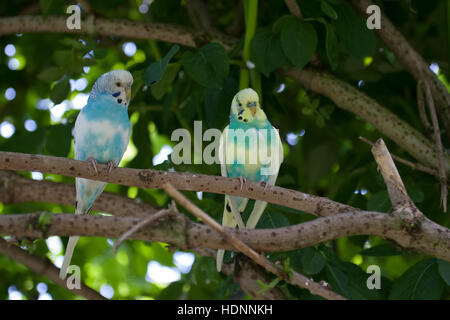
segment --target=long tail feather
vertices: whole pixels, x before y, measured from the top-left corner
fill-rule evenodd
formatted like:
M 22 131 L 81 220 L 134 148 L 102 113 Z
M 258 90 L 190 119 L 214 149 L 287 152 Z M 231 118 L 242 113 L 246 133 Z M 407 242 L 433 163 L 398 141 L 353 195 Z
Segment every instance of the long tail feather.
M 63 264 L 60 270 L 59 277 L 64 280 L 67 274 L 67 270 L 70 264 L 74 251 L 75 248 L 79 238 L 79 236 L 70 236 L 69 239 L 66 249 L 64 257 Z M 81 202 L 77 200 L 75 214 L 81 214 L 85 213 L 90 210 L 84 210 Z
M 225 197 L 225 206 L 222 221 L 222 225 L 226 227 L 230 227 L 232 228 L 236 227 L 237 223 L 232 214 L 230 204 L 229 206 L 230 200 L 230 198 L 227 194 Z M 220 248 L 217 252 L 216 261 L 216 267 L 218 272 L 222 271 L 221 270 L 225 250 L 221 249 Z

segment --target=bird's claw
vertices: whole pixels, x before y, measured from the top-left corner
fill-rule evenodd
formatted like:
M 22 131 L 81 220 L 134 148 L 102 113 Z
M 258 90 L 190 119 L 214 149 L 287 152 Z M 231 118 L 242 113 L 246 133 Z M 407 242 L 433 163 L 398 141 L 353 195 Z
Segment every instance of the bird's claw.
M 98 175 L 97 162 L 96 160 L 92 158 L 89 158 L 87 159 L 89 163 L 90 163 L 94 170 L 97 175 Z
M 261 187 L 262 186 L 264 186 L 264 189 L 262 190 L 266 191 L 267 187 L 269 186 L 270 189 L 271 187 L 271 185 L 263 180 L 260 182 Z
M 113 161 L 108 161 L 107 164 L 107 174 L 109 175 L 112 171 L 113 169 L 117 167 L 116 163 Z
M 240 182 L 240 189 L 241 191 L 245 182 L 246 184 L 246 179 L 244 177 L 240 176 L 238 178 Z

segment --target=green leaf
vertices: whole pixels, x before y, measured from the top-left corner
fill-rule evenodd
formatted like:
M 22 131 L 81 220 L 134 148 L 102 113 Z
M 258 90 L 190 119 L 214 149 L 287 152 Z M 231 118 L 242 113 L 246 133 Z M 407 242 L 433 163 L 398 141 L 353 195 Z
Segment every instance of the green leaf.
M 258 292 L 260 295 L 266 291 L 270 289 L 272 289 L 282 280 L 279 278 L 275 278 L 268 284 L 266 284 L 262 281 L 258 279 L 256 280 L 258 284 L 259 284 L 261 288 Z
M 326 175 L 331 171 L 333 165 L 336 158 L 336 153 L 334 147 L 327 143 L 318 145 L 309 151 L 306 157 L 306 161 L 308 169 L 307 174 L 310 183 L 315 184 Z
M 309 22 L 301 20 L 291 16 L 292 17 L 286 18 L 281 33 L 281 43 L 284 52 L 292 64 L 301 69 L 308 63 L 316 49 L 317 45 L 317 35 L 315 29 Z
M 439 259 L 437 259 L 438 267 L 439 272 L 442 278 L 446 283 L 449 287 L 450 285 L 450 263 L 446 261 Z
M 47 212 L 42 212 L 44 213 L 41 213 L 38 219 L 38 223 L 37 221 L 38 227 L 39 229 L 44 230 L 48 224 L 49 225 L 51 223 L 53 216 L 52 214 Z
M 348 280 L 349 293 L 348 298 L 356 300 L 366 300 L 370 299 L 374 300 L 382 298 L 381 292 L 384 288 L 383 287 L 384 283 L 382 279 L 382 285 L 381 290 L 374 290 L 368 289 L 367 284 L 367 280 L 370 275 L 365 272 L 359 267 L 352 263 L 344 262 L 342 268 L 343 273 L 347 276 Z
M 144 73 L 143 78 L 144 82 L 148 85 L 152 85 L 161 80 L 168 64 L 174 55 L 178 52 L 180 47 L 178 45 L 174 45 L 164 57 L 159 61 L 154 62 L 147 67 Z
M 284 227 L 289 225 L 289 221 L 282 213 L 270 211 L 271 210 L 266 209 L 263 213 L 256 227 L 261 229 L 268 228 L 277 228 Z
M 341 294 L 345 296 L 349 296 L 349 286 L 348 281 L 349 283 L 348 277 L 339 269 L 335 266 L 331 264 L 326 264 L 325 271 L 328 281 L 330 284 L 333 290 L 334 291 Z
M 42 15 L 44 19 L 45 19 L 52 10 L 54 7 L 54 5 L 53 5 L 55 1 L 53 0 L 40 0 L 39 2 Z
M 53 59 L 58 66 L 63 67 L 69 66 L 72 63 L 73 59 L 73 55 L 71 50 L 58 50 L 53 53 Z
M 302 262 L 302 268 L 305 273 L 312 275 L 319 273 L 323 268 L 325 266 L 326 262 L 320 251 L 313 247 L 310 247 L 302 249 L 302 254 L 301 258 Z
M 391 204 L 387 191 L 383 190 L 378 192 L 374 194 L 368 199 L 367 204 L 367 210 L 369 211 L 386 212 L 390 210 L 391 206 Z
M 369 256 L 388 256 L 401 255 L 402 253 L 403 252 L 397 250 L 396 247 L 390 244 L 382 244 L 384 245 L 380 245 L 367 249 L 363 250 L 359 253 L 362 255 Z
M 45 153 L 53 156 L 66 157 L 70 151 L 71 146 L 72 130 L 71 126 L 67 125 L 59 124 L 61 125 L 54 125 L 47 128 L 46 138 L 44 147 Z
M 180 64 L 176 63 L 178 64 L 169 64 L 166 69 L 161 79 L 155 83 L 150 87 L 151 93 L 155 99 L 160 100 L 168 91 L 172 83 L 176 77 L 178 73 L 180 65 Z
M 229 117 L 231 105 L 231 101 L 238 90 L 238 83 L 234 78 L 230 76 L 226 80 L 222 88 L 220 89 L 210 89 L 206 90 L 204 98 L 204 116 L 207 124 L 209 128 L 224 128 L 229 121 Z
M 283 64 L 285 60 L 285 56 L 282 49 L 281 44 L 279 37 L 268 29 L 263 30 L 255 35 L 252 41 L 251 48 L 251 59 L 255 64 L 257 70 L 262 72 L 267 78 L 271 72 Z
M 65 74 L 62 78 L 57 81 L 52 90 L 50 95 L 50 99 L 56 104 L 60 103 L 66 98 L 70 91 L 70 85 L 68 77 Z
M 405 179 L 404 182 L 406 190 L 412 201 L 416 203 L 420 203 L 423 202 L 424 198 L 424 193 L 413 179 Z
M 338 40 L 335 33 L 330 24 L 326 23 L 325 22 L 326 32 L 326 52 L 328 60 L 333 71 L 337 68 L 339 61 L 339 47 Z
M 440 274 L 438 270 L 438 265 L 435 258 L 422 260 L 410 268 L 399 278 L 395 281 L 389 296 L 389 299 L 396 300 L 436 300 L 441 298 L 444 289 Z
M 290 14 L 288 15 L 284 15 L 277 19 L 274 23 L 272 27 L 272 31 L 277 34 L 281 32 L 281 31 L 284 27 L 286 23 L 286 22 L 290 20 L 292 16 Z
M 187 74 L 195 81 L 207 88 L 218 88 L 222 87 L 229 73 L 229 59 L 223 46 L 217 43 L 211 43 L 204 46 L 195 53 L 188 51 L 183 54 L 181 61 Z
M 335 22 L 336 29 L 339 37 L 347 51 L 356 58 L 363 59 L 364 57 L 372 55 L 375 51 L 376 47 L 376 39 L 372 31 L 367 28 L 366 21 L 347 4 L 335 6 L 338 18 Z
M 58 80 L 62 75 L 62 74 L 61 70 L 57 67 L 50 67 L 46 69 L 45 69 L 42 71 L 37 75 L 38 79 L 44 82 L 51 83 L 54 81 Z
M 335 20 L 339 17 L 338 16 L 336 12 L 330 4 L 328 4 L 326 0 L 322 0 L 321 3 L 321 8 L 324 13 L 329 17 Z
M 108 51 L 104 48 L 96 48 L 92 51 L 94 51 L 94 55 L 95 59 L 96 59 L 100 60 L 105 58 L 107 55 Z

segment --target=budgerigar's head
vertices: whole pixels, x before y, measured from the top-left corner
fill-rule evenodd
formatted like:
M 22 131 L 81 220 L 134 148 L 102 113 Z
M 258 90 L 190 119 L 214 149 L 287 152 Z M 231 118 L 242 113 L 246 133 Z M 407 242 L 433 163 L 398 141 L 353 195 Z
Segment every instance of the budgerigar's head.
M 265 119 L 265 115 L 260 106 L 258 94 L 254 90 L 250 88 L 246 88 L 241 90 L 234 96 L 231 107 L 231 113 L 237 121 L 245 123 L 251 122 L 254 118 L 263 120 Z
M 133 78 L 130 72 L 123 70 L 113 70 L 100 76 L 95 83 L 93 87 L 91 92 L 91 96 L 94 97 L 98 94 L 106 93 L 112 96 L 112 97 L 117 103 L 126 107 L 128 106 L 131 96 L 131 87 L 133 83 Z

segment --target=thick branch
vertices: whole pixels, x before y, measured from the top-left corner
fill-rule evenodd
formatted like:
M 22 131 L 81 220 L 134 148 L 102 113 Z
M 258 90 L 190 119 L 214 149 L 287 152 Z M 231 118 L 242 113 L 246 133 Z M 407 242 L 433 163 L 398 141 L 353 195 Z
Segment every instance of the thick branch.
M 408 166 L 414 170 L 420 171 L 434 176 L 439 179 L 439 175 L 436 169 L 431 168 L 425 166 L 420 163 L 414 163 L 410 161 L 400 157 L 393 154 L 391 154 L 392 158 L 397 161 L 407 166 Z M 360 135 L 359 139 L 364 142 L 372 146 L 375 144 L 371 141 L 361 136 Z
M 160 171 L 149 169 L 145 170 L 125 168 L 116 168 L 108 175 L 106 171 L 106 165 L 98 164 L 99 175 L 96 175 L 91 165 L 87 162 L 64 158 L 8 152 L 0 152 L 0 169 L 14 170 L 37 171 L 75 177 L 81 177 L 101 181 L 143 188 L 161 188 L 163 184 L 169 182 L 176 188 L 180 190 L 200 191 L 240 196 L 253 199 L 262 200 L 321 216 L 325 216 L 339 212 L 360 211 L 355 208 L 335 202 L 329 199 L 275 186 L 264 190 L 264 186 L 256 182 L 246 182 L 241 191 L 239 180 L 216 176 L 189 173 Z
M 408 224 L 410 220 L 404 220 L 400 212 L 396 215 L 372 212 L 344 213 L 316 219 L 302 224 L 274 229 L 258 229 L 254 230 L 242 229 L 227 229 L 227 231 L 257 251 L 272 252 L 288 251 L 313 245 L 346 236 L 359 235 L 374 235 L 393 240 L 405 248 L 423 252 L 445 260 L 450 261 L 450 230 L 435 223 L 425 217 L 421 223 L 413 226 Z M 74 235 L 113 238 L 117 239 L 125 232 L 142 220 L 137 218 L 90 215 L 54 214 L 50 223 L 43 230 L 36 226 L 40 213 L 33 214 L 16 214 L 0 215 L 0 235 L 13 235 L 17 237 L 41 238 L 53 235 L 61 236 Z M 129 238 L 135 240 L 165 242 L 170 243 L 183 250 L 204 248 L 233 250 L 233 248 L 220 234 L 205 225 L 192 222 L 181 215 L 171 216 L 159 221 L 152 226 L 138 230 Z
M 312 91 L 326 96 L 333 100 L 339 107 L 355 114 L 372 124 L 381 132 L 393 140 L 415 158 L 427 165 L 438 168 L 436 153 L 430 141 L 394 114 L 348 84 L 335 78 L 327 73 L 314 72 L 310 69 L 299 70 L 293 69 L 289 71 L 278 70 L 283 74 L 290 77 Z M 28 32 L 32 33 L 39 32 L 55 32 L 81 34 L 87 34 L 114 35 L 119 37 L 149 39 L 175 43 L 191 47 L 196 47 L 204 43 L 214 41 L 222 43 L 227 50 L 231 50 L 237 43 L 239 39 L 216 32 L 210 32 L 205 36 L 205 32 L 181 26 L 125 20 L 110 20 L 98 18 L 90 22 L 84 21 L 80 30 L 70 30 L 66 28 L 66 17 L 48 17 L 44 23 L 40 17 L 34 16 L 21 16 L 15 17 L 0 18 L 0 35 Z M 447 156 L 446 163 L 450 174 L 450 161 Z
M 381 29 L 375 29 L 375 31 L 384 43 L 394 52 L 396 56 L 404 66 L 413 76 L 418 81 L 424 80 L 424 78 L 432 84 L 431 88 L 433 96 L 436 101 L 441 118 L 446 128 L 447 136 L 450 141 L 450 95 L 444 85 L 429 68 L 428 64 L 422 57 L 408 42 L 405 37 L 401 34 L 384 14 L 381 14 Z M 367 16 L 366 10 L 369 6 L 375 4 L 370 0 L 348 0 L 352 5 L 359 10 L 362 15 Z
M 17 173 L 0 170 L 0 202 L 7 204 L 26 202 L 45 202 L 66 205 L 73 205 L 75 198 L 75 188 L 73 184 L 58 183 L 47 181 L 37 181 L 25 178 Z M 256 280 L 258 279 L 266 283 L 270 280 L 264 269 L 248 261 L 243 261 L 239 266 L 239 270 L 235 272 L 233 265 L 225 264 L 222 270 L 224 274 L 232 275 L 242 290 L 246 292 L 255 299 L 285 299 L 283 293 L 276 287 L 263 292 L 259 294 L 260 286 Z M 98 211 L 111 213 L 118 216 L 139 217 L 143 218 L 152 217 L 158 209 L 148 204 L 119 195 L 105 192 L 103 192 L 96 200 L 94 204 L 94 210 Z M 200 255 L 215 257 L 216 250 L 198 247 L 193 251 Z M 184 226 L 184 221 L 179 222 Z
M 227 230 L 202 210 L 194 204 L 177 190 L 169 183 L 163 184 L 163 189 L 174 199 L 194 215 L 214 230 L 223 236 L 229 244 L 231 244 L 233 248 L 242 253 L 267 270 L 271 272 L 281 279 L 291 284 L 299 286 L 308 290 L 312 293 L 323 297 L 327 299 L 336 300 L 345 300 L 345 298 L 338 294 L 295 271 L 291 270 L 291 276 L 287 275 L 282 268 L 269 261 L 264 255 L 257 252 L 250 247 Z
M 424 164 L 435 168 L 439 168 L 439 164 L 436 150 L 432 142 L 425 137 L 410 125 L 402 120 L 396 115 L 380 105 L 374 100 L 355 88 L 330 74 L 325 72 L 315 72 L 310 69 L 299 70 L 297 69 L 292 69 L 287 71 L 280 71 L 285 75 L 297 81 L 303 85 L 308 89 L 326 96 L 333 100 L 338 107 L 351 112 L 359 116 L 366 121 L 374 125 L 377 129 L 395 142 L 412 156 Z M 450 159 L 446 157 L 446 163 L 447 173 L 450 173 Z
M 405 187 L 392 158 L 383 140 L 379 139 L 372 148 L 372 152 L 380 170 L 388 190 L 389 196 L 391 200 L 393 209 L 397 210 L 404 207 L 406 205 L 415 207 L 414 203 L 411 200 L 408 195 Z
M 97 35 L 108 36 L 113 35 L 118 37 L 140 39 L 150 39 L 184 45 L 190 47 L 197 47 L 197 43 L 202 43 L 215 41 L 221 43 L 227 50 L 231 50 L 237 42 L 236 38 L 230 37 L 221 33 L 210 31 L 206 36 L 203 32 L 183 26 L 139 21 L 99 18 L 83 20 L 80 29 L 68 29 L 66 23 L 67 17 L 61 16 L 48 16 L 45 21 L 39 16 L 18 16 L 0 18 L 0 36 L 19 33 L 35 33 L 46 32 Z M 208 36 L 208 39 L 197 39 L 200 37 Z
M 34 272 L 38 275 L 44 276 L 75 294 L 90 300 L 104 300 L 106 299 L 94 290 L 81 283 L 81 289 L 68 289 L 65 281 L 59 278 L 59 269 L 57 268 L 47 259 L 32 255 L 13 244 L 9 244 L 4 240 L 0 238 L 0 253 L 5 255 L 14 260 L 22 264 Z
M 0 170 L 0 202 L 7 204 L 13 203 L 34 202 L 43 202 L 74 206 L 75 202 L 76 192 L 73 184 L 58 183 L 50 181 L 37 181 L 26 178 L 14 172 Z M 120 216 L 149 217 L 147 216 L 160 210 L 149 204 L 143 203 L 136 199 L 131 199 L 120 195 L 107 192 L 103 192 L 96 200 L 93 206 L 93 210 L 103 212 L 111 213 Z

